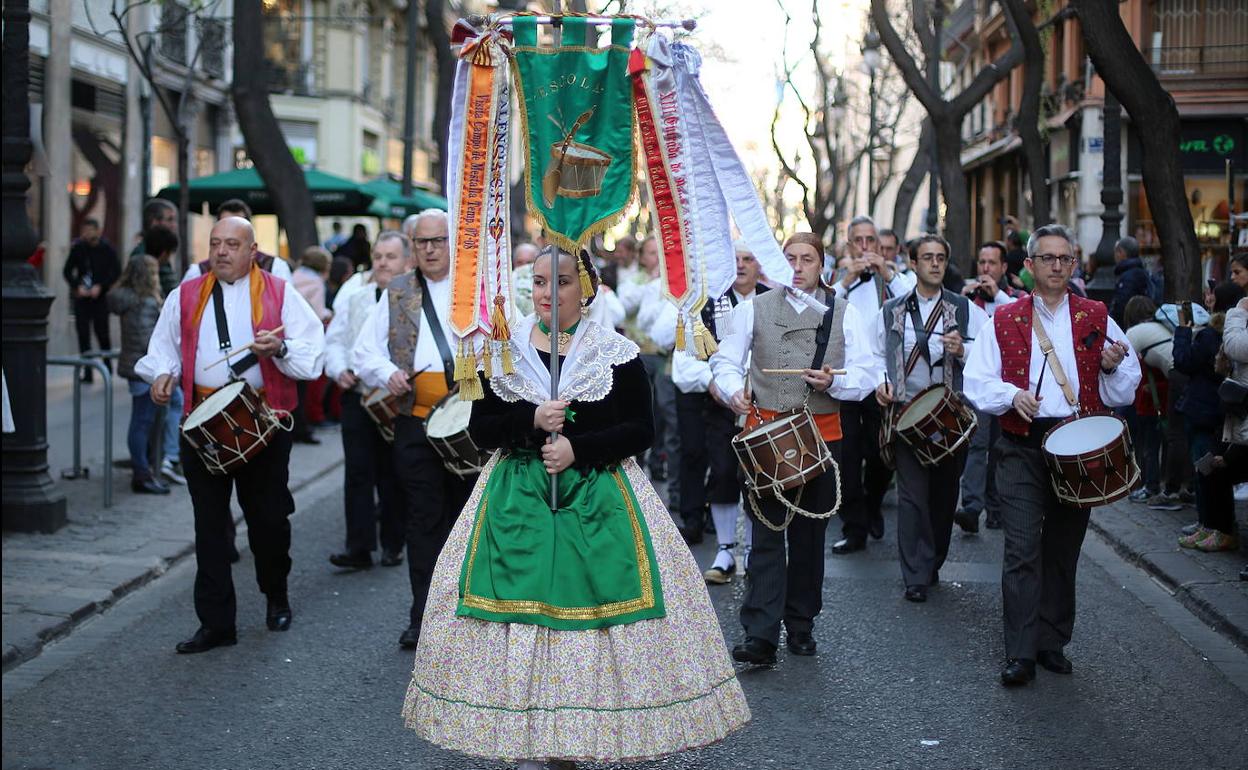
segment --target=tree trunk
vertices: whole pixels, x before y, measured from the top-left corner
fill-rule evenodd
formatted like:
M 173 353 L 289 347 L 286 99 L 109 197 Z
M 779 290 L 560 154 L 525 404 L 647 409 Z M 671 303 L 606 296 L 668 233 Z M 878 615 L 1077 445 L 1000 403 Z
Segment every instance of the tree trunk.
M 189 139 L 184 132 L 178 137 L 179 168 L 178 172 L 179 200 L 177 215 L 178 229 L 178 257 L 176 263 L 179 267 L 180 275 L 184 274 L 190 268 L 190 254 L 189 209 L 190 203 L 189 176 Z
M 1024 82 L 1018 119 L 1018 128 L 1027 169 L 1032 196 L 1032 210 L 1033 228 L 1048 224 L 1052 221 L 1045 147 L 1039 131 L 1040 94 L 1044 76 L 1045 55 L 1038 32 L 1022 0 L 1004 0 L 1005 11 L 1013 17 L 1018 30 L 1023 49 Z
M 940 185 L 946 209 L 944 236 L 949 243 L 951 262 L 955 262 L 965 275 L 974 274 L 969 269 L 975 257 L 970 226 L 971 216 L 968 186 L 961 165 L 961 144 L 960 119 L 946 118 L 935 121 L 935 135 L 940 166 Z
M 1161 85 L 1123 24 L 1116 3 L 1105 0 L 1074 0 L 1085 45 L 1096 71 L 1130 115 L 1140 139 L 1143 177 L 1148 202 L 1161 245 L 1167 300 L 1197 299 L 1200 295 L 1200 253 L 1187 200 L 1180 151 L 1180 121 L 1176 106 L 1171 96 Z
M 450 38 L 445 17 L 445 0 L 426 0 L 425 7 L 430 40 L 435 53 L 436 69 L 436 94 L 433 131 L 437 150 L 437 159 L 434 165 L 434 176 L 441 192 L 446 194 L 446 177 L 449 127 L 456 62 L 450 48 Z
M 239 124 L 249 155 L 274 202 L 280 225 L 286 232 L 290 255 L 295 259 L 307 248 L 316 244 L 315 207 L 302 170 L 287 145 L 270 106 L 262 37 L 262 16 L 260 0 L 236 0 L 234 7 L 233 40 L 233 71 L 232 97 Z
M 930 118 L 925 118 L 922 123 L 918 145 L 915 156 L 898 189 L 895 200 L 892 221 L 892 228 L 905 238 L 912 208 L 920 186 L 930 170 L 931 148 L 933 133 Z

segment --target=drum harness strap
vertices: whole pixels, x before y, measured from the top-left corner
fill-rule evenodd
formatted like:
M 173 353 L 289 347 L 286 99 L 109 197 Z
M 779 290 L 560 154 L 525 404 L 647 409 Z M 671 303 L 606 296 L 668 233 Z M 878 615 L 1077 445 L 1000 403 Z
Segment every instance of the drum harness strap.
M 1075 408 L 1076 414 L 1080 411 L 1077 399 L 1070 385 L 1067 377 L 1056 354 L 1050 339 L 1044 329 L 1038 314 L 1033 311 L 1032 320 L 1032 326 L 1043 354 L 1047 362 L 1069 405 Z
M 416 271 L 422 292 L 421 303 L 423 312 L 435 342 L 444 367 L 444 374 L 449 390 L 455 390 L 454 373 L 454 359 L 435 311 L 426 280 L 422 273 Z
M 943 297 L 938 301 L 925 324 L 922 321 L 916 297 L 912 296 L 908 302 L 911 321 L 915 334 L 915 343 L 905 365 L 901 385 L 905 383 L 921 358 L 928 361 L 929 373 L 933 370 L 935 365 L 930 362 L 929 338 L 934 332 L 935 323 L 943 316 Z M 895 426 L 899 413 L 892 402 L 883 408 L 878 440 L 881 451 L 881 460 L 891 469 L 895 469 L 895 458 L 890 445 L 895 435 Z M 904 327 L 902 332 L 904 340 Z
M 747 498 L 756 519 L 769 529 L 778 532 L 784 532 L 798 513 L 813 519 L 828 519 L 839 511 L 842 499 L 839 465 L 833 459 L 831 470 L 835 474 L 836 502 L 833 508 L 822 514 L 807 511 L 799 507 L 804 486 L 798 489 L 795 500 L 791 502 L 774 485 L 770 488 L 774 496 L 787 510 L 786 517 L 783 523 L 777 526 L 761 513 L 757 503 L 756 489 L 747 488 Z M 819 369 L 828 347 L 835 308 L 835 295 L 828 291 L 828 307 L 816 332 L 816 346 L 811 365 L 811 369 Z M 813 388 L 809 386 L 801 409 L 806 409 Z
M 215 281 L 212 290 L 212 300 L 219 344 L 219 350 L 226 351 L 232 347 L 232 342 L 229 334 L 228 321 L 224 305 L 223 289 L 220 281 Z M 259 360 L 255 353 L 251 352 L 229 365 L 231 382 L 242 379 L 242 375 L 251 368 L 258 364 Z

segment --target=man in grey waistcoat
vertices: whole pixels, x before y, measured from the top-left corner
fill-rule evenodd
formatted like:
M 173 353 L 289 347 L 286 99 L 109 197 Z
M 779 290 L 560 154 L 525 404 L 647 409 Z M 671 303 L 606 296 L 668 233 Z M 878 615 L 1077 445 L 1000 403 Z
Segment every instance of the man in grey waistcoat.
M 913 241 L 910 256 L 917 282 L 913 290 L 886 302 L 876 321 L 872 344 L 882 378 L 876 390 L 876 399 L 885 411 L 885 419 L 896 420 L 900 412 L 920 393 L 937 383 L 961 395 L 962 369 L 968 346 L 988 319 L 986 314 L 966 297 L 942 288 L 949 255 L 949 244 L 939 235 L 925 234 Z M 926 602 L 928 587 L 939 582 L 939 571 L 948 553 L 961 476 L 968 452 L 966 444 L 931 467 L 922 463 L 913 447 L 895 434 L 892 443 L 898 479 L 898 548 L 907 601 Z
M 750 428 L 781 413 L 807 404 L 833 457 L 839 457 L 841 434 L 839 410 L 843 400 L 859 401 L 872 391 L 877 380 L 866 327 L 852 304 L 837 299 L 819 282 L 825 247 L 817 236 L 801 232 L 787 239 L 783 250 L 794 270 L 793 286 L 829 306 L 823 313 L 787 290 L 770 291 L 738 304 L 728 319 L 718 352 L 710 360 L 715 385 L 738 415 L 746 416 Z M 754 522 L 750 574 L 740 613 L 746 639 L 733 649 L 734 660 L 757 665 L 774 665 L 783 622 L 790 652 L 799 656 L 816 654 L 813 624 L 822 607 L 825 532 L 829 520 L 797 515 L 784 530 L 787 508 L 773 496 L 765 494 L 747 507 Z M 829 470 L 800 487 L 800 508 L 822 515 L 838 505 L 839 475 Z M 802 371 L 801 375 L 763 374 L 772 368 Z M 834 369 L 846 369 L 846 374 L 831 374 Z

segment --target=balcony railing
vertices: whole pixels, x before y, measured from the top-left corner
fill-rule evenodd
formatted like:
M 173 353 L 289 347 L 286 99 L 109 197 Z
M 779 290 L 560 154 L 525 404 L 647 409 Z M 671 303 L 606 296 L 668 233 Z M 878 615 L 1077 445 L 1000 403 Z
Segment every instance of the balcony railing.
M 225 74 L 224 65 L 225 40 L 226 30 L 225 23 L 217 19 L 199 19 L 198 23 L 200 51 L 199 58 L 200 68 L 209 76 L 218 79 L 223 79 Z
M 169 2 L 162 5 L 160 25 L 160 53 L 171 61 L 181 64 L 186 64 L 187 58 L 187 42 L 188 12 L 186 8 L 177 2 Z
M 1248 70 L 1248 43 L 1198 46 L 1169 46 L 1152 48 L 1147 53 L 1151 66 L 1160 77 L 1174 77 L 1243 76 Z

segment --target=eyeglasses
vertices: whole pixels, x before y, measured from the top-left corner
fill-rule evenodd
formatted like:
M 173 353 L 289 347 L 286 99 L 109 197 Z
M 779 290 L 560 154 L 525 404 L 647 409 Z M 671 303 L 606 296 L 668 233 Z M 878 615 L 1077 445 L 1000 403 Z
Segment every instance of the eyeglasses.
M 1064 266 L 1068 267 L 1076 264 L 1076 257 L 1072 255 L 1038 254 L 1033 257 L 1033 260 L 1041 263 L 1047 267 L 1053 267 L 1058 260 Z
M 919 261 L 926 262 L 938 263 L 942 264 L 948 261 L 947 255 L 939 253 L 924 253 L 918 255 L 917 258 Z
M 413 238 L 413 243 L 418 247 L 438 247 L 443 245 L 448 242 L 449 238 L 446 236 L 441 236 L 437 237 L 422 238 L 422 237 Z

